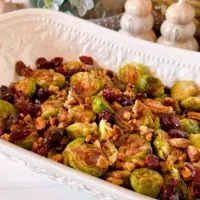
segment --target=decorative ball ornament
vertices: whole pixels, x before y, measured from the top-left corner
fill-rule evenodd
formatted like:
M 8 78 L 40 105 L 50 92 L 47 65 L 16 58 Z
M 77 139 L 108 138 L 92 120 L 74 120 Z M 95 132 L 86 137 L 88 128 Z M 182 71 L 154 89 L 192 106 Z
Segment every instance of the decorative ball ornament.
M 193 21 L 193 20 L 195 16 L 195 12 L 193 7 L 186 3 L 186 0 L 179 0 L 179 2 L 173 4 L 167 9 L 166 14 L 166 19 L 163 23 L 161 27 L 161 35 L 162 35 L 157 41 L 157 43 L 175 47 L 186 49 L 194 51 L 198 51 L 199 47 L 198 43 L 194 37 L 194 35 L 196 31 L 196 26 Z
M 120 26 L 121 24 L 121 28 L 120 32 L 127 35 L 136 37 L 145 40 L 151 41 L 155 41 L 156 37 L 153 31 L 152 30 L 154 23 L 154 19 L 152 15 L 152 1 L 150 0 L 127 0 L 125 4 L 125 12 L 121 19 Z

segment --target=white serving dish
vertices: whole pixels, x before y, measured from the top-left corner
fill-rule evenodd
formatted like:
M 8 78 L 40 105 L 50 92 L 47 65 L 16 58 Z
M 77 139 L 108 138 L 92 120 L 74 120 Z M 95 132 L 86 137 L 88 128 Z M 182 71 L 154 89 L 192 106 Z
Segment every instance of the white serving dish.
M 148 42 L 132 38 L 122 36 L 118 33 L 65 14 L 41 9 L 28 9 L 14 12 L 0 16 L 0 84 L 6 84 L 18 78 L 15 74 L 14 67 L 16 61 L 20 59 L 29 65 L 34 66 L 35 59 L 42 56 L 49 58 L 57 56 L 62 56 L 66 59 L 77 59 L 79 55 L 87 54 L 92 56 L 102 65 L 116 71 L 119 65 L 131 61 L 135 61 L 150 66 L 152 71 L 165 82 L 166 85 L 171 86 L 174 81 L 178 79 L 182 79 L 195 80 L 200 86 L 200 54 L 196 52 L 191 52 L 162 46 Z M 149 198 L 126 189 L 116 186 L 94 177 L 88 175 L 47 159 L 2 140 L 0 140 L 0 154 L 5 155 L 8 159 L 17 161 L 22 164 L 32 169 L 33 171 L 44 174 L 56 181 L 76 190 L 86 192 L 100 200 L 144 200 Z

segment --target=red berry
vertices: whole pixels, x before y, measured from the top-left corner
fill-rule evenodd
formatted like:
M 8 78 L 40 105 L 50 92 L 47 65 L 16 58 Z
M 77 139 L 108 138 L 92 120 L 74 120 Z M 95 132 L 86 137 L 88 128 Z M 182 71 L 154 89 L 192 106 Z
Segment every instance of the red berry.
M 93 58 L 89 56 L 80 56 L 79 58 L 81 62 L 85 64 L 92 65 L 94 64 Z

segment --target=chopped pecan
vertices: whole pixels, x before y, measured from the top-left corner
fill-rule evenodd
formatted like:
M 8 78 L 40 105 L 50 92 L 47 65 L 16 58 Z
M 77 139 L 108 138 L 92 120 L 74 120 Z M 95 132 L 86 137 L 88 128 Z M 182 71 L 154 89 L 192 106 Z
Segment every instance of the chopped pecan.
M 123 180 L 119 178 L 110 177 L 109 176 L 106 180 L 111 183 L 117 185 L 122 185 L 123 184 Z
M 180 169 L 180 173 L 185 181 L 190 181 L 194 178 L 196 171 L 195 167 L 190 163 L 185 163 L 181 170 Z
M 123 166 L 123 169 L 129 171 L 130 172 L 134 170 L 135 168 L 135 164 L 131 162 L 125 162 Z
M 184 138 L 172 138 L 174 139 L 170 139 L 169 142 L 172 146 L 174 146 L 178 148 L 187 148 L 190 144 L 191 142 L 188 140 Z
M 188 118 L 196 120 L 199 120 L 200 122 L 200 113 L 196 112 L 188 112 L 187 114 Z
M 109 164 L 107 160 L 104 156 L 99 156 L 98 160 L 97 161 L 96 166 L 100 168 L 105 169 L 107 168 Z
M 189 158 L 191 162 L 195 162 L 200 160 L 200 151 L 195 147 L 190 145 L 189 147 L 188 145 L 187 151 Z
M 58 162 L 62 163 L 63 161 L 63 156 L 61 154 L 57 154 L 51 157 L 50 158 L 50 159 L 55 161 Z
M 137 114 L 144 110 L 148 109 L 148 107 L 139 100 L 136 100 L 134 105 L 132 109 L 133 113 Z
M 34 124 L 36 129 L 39 130 L 41 130 L 45 128 L 46 126 L 46 121 L 41 117 L 37 117 L 35 120 L 35 124 Z
M 165 106 L 163 105 L 159 102 L 155 100 L 150 99 L 147 99 L 143 100 L 144 103 L 152 112 L 156 114 L 171 113 L 173 112 L 173 107 L 169 106 Z

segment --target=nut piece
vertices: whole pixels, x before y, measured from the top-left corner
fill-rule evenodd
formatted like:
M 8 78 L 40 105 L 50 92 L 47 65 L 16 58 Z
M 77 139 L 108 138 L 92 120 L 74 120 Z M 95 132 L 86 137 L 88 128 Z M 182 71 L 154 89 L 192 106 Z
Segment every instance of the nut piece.
M 200 121 L 200 113 L 196 112 L 188 112 L 187 114 L 188 118 Z
M 188 145 L 187 151 L 190 161 L 193 162 L 199 161 L 200 157 L 200 151 L 195 147 L 190 145 L 189 147 Z
M 36 117 L 35 123 L 35 127 L 37 130 L 41 130 L 45 128 L 46 126 L 46 122 L 42 117 L 38 117 L 37 119 Z
M 110 177 L 109 176 L 106 180 L 111 183 L 117 185 L 122 185 L 123 184 L 123 180 L 119 178 Z
M 184 138 L 172 138 L 174 139 L 170 139 L 169 142 L 172 146 L 174 146 L 178 148 L 187 148 L 190 144 L 191 142 L 188 140 Z
M 157 114 L 168 113 L 172 113 L 173 111 L 173 107 L 169 106 L 165 106 L 163 105 L 159 102 L 155 100 L 150 99 L 146 99 L 145 98 L 144 103 L 153 113 Z

